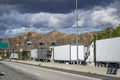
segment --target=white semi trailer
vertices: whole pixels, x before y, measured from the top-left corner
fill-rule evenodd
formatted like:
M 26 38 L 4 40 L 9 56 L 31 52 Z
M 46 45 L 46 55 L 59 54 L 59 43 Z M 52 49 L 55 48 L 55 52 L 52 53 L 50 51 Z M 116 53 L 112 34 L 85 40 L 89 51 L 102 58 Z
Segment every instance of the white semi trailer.
M 42 61 L 47 58 L 46 57 L 47 52 L 46 49 L 32 49 L 31 51 L 31 55 L 30 56 L 32 60 L 42 60 Z
M 63 62 L 76 63 L 77 59 L 77 49 L 76 45 L 63 45 L 61 46 L 57 46 L 53 47 L 52 54 L 52 59 L 56 62 Z M 86 60 L 87 48 L 85 45 L 78 45 L 78 58 L 80 65 L 81 63 L 82 62 Z
M 16 53 L 11 53 L 10 55 L 10 59 L 18 59 L 18 54 Z
M 89 63 L 96 63 L 94 64 L 99 66 L 101 64 L 102 65 L 103 63 L 106 67 L 106 64 L 114 63 L 118 63 L 119 65 L 120 61 L 120 50 L 119 52 L 120 48 L 120 37 L 116 37 L 118 38 L 111 38 L 107 39 L 97 40 L 91 44 L 88 51 L 89 51 L 89 55 L 87 61 Z

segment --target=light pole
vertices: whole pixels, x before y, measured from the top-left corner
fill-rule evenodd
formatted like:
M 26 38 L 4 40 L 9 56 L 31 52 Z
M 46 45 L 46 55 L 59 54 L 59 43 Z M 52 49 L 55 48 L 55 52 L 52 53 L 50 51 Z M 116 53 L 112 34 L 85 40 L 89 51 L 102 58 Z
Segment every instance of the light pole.
M 19 52 L 20 50 L 20 57 L 22 61 L 22 56 L 23 48 L 20 48 Z
M 51 47 L 52 45 L 52 60 L 54 63 L 54 46 L 56 45 L 55 42 L 52 42 Z
M 33 42 L 29 41 L 27 41 L 27 46 L 29 46 L 33 44 Z M 29 53 L 27 52 L 27 57 L 28 55 L 29 60 L 31 60 L 31 57 L 30 52 Z M 29 49 L 28 47 L 27 50 L 28 51 L 31 51 Z
M 109 24 L 110 30 L 110 39 L 112 36 L 112 28 L 111 24 Z
M 77 56 L 77 64 L 79 64 L 78 55 L 79 57 L 78 52 L 78 0 L 76 0 L 76 44 Z

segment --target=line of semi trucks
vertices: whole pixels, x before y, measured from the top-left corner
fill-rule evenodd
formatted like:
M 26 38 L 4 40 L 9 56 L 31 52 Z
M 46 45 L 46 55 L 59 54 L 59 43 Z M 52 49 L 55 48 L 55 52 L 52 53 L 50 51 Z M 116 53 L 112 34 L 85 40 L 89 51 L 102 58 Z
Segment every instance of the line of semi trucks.
M 77 60 L 79 63 L 79 64 L 90 65 L 94 64 L 96 66 L 101 66 L 99 65 L 103 66 L 101 65 L 108 66 L 110 64 L 118 64 L 116 65 L 120 66 L 120 50 L 119 52 L 120 48 L 120 37 L 116 37 L 118 38 L 111 38 L 107 39 L 97 40 L 91 43 L 91 45 L 89 47 L 85 45 L 78 45 L 78 54 L 77 52 L 76 45 L 71 45 L 67 44 L 69 45 L 53 46 L 51 48 L 52 50 L 51 57 L 46 57 L 47 52 L 46 49 L 32 49 L 31 52 L 31 59 L 36 60 L 41 60 L 45 61 L 44 60 L 57 62 L 61 63 L 65 63 L 76 64 Z

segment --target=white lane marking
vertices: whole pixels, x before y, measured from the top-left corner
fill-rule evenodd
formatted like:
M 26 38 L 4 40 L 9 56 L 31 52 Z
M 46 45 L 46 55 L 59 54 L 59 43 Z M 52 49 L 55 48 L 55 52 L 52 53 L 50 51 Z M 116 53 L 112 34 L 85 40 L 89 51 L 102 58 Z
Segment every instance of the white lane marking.
M 41 74 L 37 73 L 33 73 L 36 74 L 34 75 L 41 76 Z
M 27 69 L 22 69 L 20 70 L 25 71 Z

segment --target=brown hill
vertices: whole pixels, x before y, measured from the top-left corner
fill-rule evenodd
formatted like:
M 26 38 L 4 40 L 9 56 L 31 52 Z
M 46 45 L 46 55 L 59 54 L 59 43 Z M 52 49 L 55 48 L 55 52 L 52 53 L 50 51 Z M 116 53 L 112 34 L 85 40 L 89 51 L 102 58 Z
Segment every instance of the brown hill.
M 52 42 L 55 42 L 56 45 L 72 44 L 76 44 L 76 35 L 74 34 L 68 34 L 60 32 L 61 31 L 54 30 L 54 31 L 47 33 L 49 34 L 44 34 L 40 33 L 32 32 L 25 33 L 21 35 L 17 36 L 14 38 L 9 38 L 2 41 L 6 41 L 9 42 L 10 47 L 9 48 L 9 49 L 13 49 L 18 50 L 21 48 L 25 49 L 23 50 L 28 50 L 32 48 L 38 48 L 42 47 L 51 46 Z M 88 32 L 90 33 L 85 33 L 78 35 L 79 43 L 80 44 L 90 44 L 94 39 L 94 35 L 96 35 L 96 32 Z M 32 42 L 32 45 L 27 45 L 27 42 L 30 41 Z M 43 43 L 43 45 L 40 44 Z
M 59 39 L 64 39 L 67 35 L 68 37 L 68 34 L 62 33 L 56 30 L 53 31 L 47 34 L 46 35 L 47 42 L 51 42 L 61 40 Z

